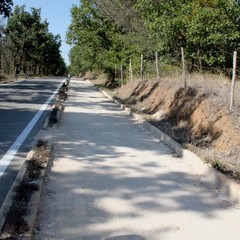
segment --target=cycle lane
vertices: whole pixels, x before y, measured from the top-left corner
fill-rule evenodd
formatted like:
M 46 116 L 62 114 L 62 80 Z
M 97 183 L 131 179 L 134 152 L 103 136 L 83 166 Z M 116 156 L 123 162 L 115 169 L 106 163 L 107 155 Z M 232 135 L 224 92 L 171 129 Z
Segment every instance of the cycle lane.
M 142 129 L 139 124 L 130 119 L 112 103 L 105 98 L 92 86 L 88 83 L 78 79 L 72 79 L 64 115 L 58 129 L 50 131 L 45 137 L 55 143 L 55 157 L 46 180 L 46 185 L 44 189 L 35 239 L 110 239 L 114 240 L 123 239 L 137 240 L 150 239 L 227 239 L 238 239 L 240 232 L 239 225 L 240 211 L 234 208 L 231 203 L 219 196 L 218 191 L 201 179 L 182 158 L 174 158 L 170 149 L 157 140 L 153 136 Z

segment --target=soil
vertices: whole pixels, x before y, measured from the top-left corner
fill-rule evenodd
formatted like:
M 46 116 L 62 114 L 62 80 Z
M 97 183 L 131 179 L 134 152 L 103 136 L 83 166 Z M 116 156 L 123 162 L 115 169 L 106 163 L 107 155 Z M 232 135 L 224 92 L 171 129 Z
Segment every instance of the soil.
M 39 190 L 39 185 L 35 182 L 41 177 L 43 169 L 45 169 L 48 161 L 50 157 L 50 151 L 47 147 L 47 142 L 39 140 L 36 145 L 34 149 L 34 153 L 31 159 L 26 162 L 26 172 L 22 180 L 14 190 L 15 191 L 12 205 L 9 210 L 6 214 L 6 220 L 0 235 L 0 239 L 17 239 L 29 230 L 28 222 L 27 222 L 26 218 L 29 213 L 29 209 L 28 205 L 34 192 Z
M 184 88 L 180 78 L 169 78 L 161 79 L 160 83 L 155 80 L 146 80 L 144 81 L 136 80 L 129 82 L 120 88 L 116 89 L 112 93 L 116 99 L 128 106 L 134 111 L 144 116 L 154 125 L 169 135 L 185 147 L 191 150 L 201 157 L 204 161 L 212 164 L 212 166 L 236 180 L 240 182 L 240 119 L 240 96 L 236 93 L 234 111 L 230 112 L 228 109 L 231 82 L 222 76 L 210 75 L 195 75 L 188 78 L 188 87 Z M 236 82 L 236 92 L 240 92 L 240 82 Z M 92 81 L 98 84 L 102 81 L 96 79 Z

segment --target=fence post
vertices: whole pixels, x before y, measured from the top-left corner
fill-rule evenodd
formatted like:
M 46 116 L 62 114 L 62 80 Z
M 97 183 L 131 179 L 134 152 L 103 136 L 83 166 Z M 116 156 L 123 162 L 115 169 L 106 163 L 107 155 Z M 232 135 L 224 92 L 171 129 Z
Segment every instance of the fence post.
M 141 69 L 140 72 L 141 70 L 140 76 L 141 74 L 141 81 L 143 81 L 143 54 L 141 54 Z
M 187 87 L 186 76 L 186 72 L 185 63 L 184 50 L 182 46 L 181 49 L 182 63 L 183 73 L 184 85 L 185 89 Z
M 132 69 L 132 61 L 130 58 L 129 69 L 129 79 L 131 82 L 133 78 Z
M 157 77 L 157 81 L 160 81 L 159 70 L 158 57 L 158 52 L 155 52 L 155 57 L 156 69 Z
M 114 81 L 116 81 L 117 75 L 117 68 L 115 64 L 114 71 Z
M 232 79 L 231 88 L 230 103 L 230 111 L 234 110 L 233 109 L 234 101 L 234 95 L 235 85 L 236 75 L 237 59 L 237 51 L 234 51 L 233 60 L 233 68 Z
M 203 71 L 202 65 L 202 61 L 200 51 L 198 48 L 197 52 L 197 56 L 200 69 L 200 73 L 204 72 Z
M 123 65 L 121 63 L 121 84 L 123 87 Z

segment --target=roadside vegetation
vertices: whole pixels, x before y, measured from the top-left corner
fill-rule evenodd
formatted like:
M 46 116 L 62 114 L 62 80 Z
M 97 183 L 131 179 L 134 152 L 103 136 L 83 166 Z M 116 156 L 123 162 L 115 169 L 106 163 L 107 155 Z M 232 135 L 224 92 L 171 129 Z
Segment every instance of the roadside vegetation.
M 240 145 L 239 118 L 240 100 L 238 96 L 239 88 L 239 81 L 235 85 L 234 110 L 229 110 L 229 105 L 231 82 L 233 75 L 233 51 L 240 52 L 240 1 L 230 0 L 175 0 L 171 1 L 157 0 L 133 0 L 129 1 L 109 0 L 82 0 L 80 6 L 73 6 L 71 11 L 72 21 L 67 34 L 68 42 L 73 46 L 70 53 L 70 70 L 72 74 L 85 77 L 102 86 L 107 87 L 116 98 L 133 109 L 184 146 L 194 151 L 215 168 L 238 181 L 240 180 L 240 167 L 239 163 Z M 184 49 L 185 65 L 186 70 L 183 77 L 182 57 L 183 55 L 181 49 Z M 156 73 L 156 56 L 159 63 L 159 77 Z M 238 66 L 235 78 L 238 80 L 240 75 Z M 187 79 L 187 84 L 183 84 L 183 78 Z M 140 64 L 142 54 L 143 64 Z M 237 56 L 237 66 L 240 62 Z M 99 75 L 103 70 L 104 74 Z
M 133 0 L 129 1 L 109 0 L 92 0 L 88 1 L 82 0 L 80 6 L 73 6 L 71 11 L 72 17 L 72 21 L 69 27 L 67 35 L 68 42 L 73 45 L 70 55 L 71 66 L 71 70 L 74 75 L 91 70 L 92 71 L 103 70 L 108 76 L 109 80 L 114 81 L 116 66 L 119 70 L 122 64 L 126 77 L 128 76 L 129 60 L 132 59 L 133 71 L 140 71 L 139 63 L 141 54 L 143 54 L 145 62 L 155 59 L 155 52 L 158 52 L 161 64 L 165 64 L 169 70 L 174 66 L 179 66 L 181 58 L 181 53 L 180 48 L 184 47 L 187 68 L 189 72 L 199 71 L 204 72 L 219 73 L 223 73 L 230 77 L 231 74 L 233 51 L 240 49 L 240 5 L 239 1 L 231 0 L 175 0 L 171 1 L 153 0 Z
M 25 6 L 16 6 L 11 13 L 12 1 L 4 0 L 6 1 L 1 2 L 0 9 L 1 18 L 0 19 L 0 81 L 5 79 L 10 76 L 11 77 L 17 74 L 40 75 L 63 75 L 66 71 L 66 66 L 60 52 L 61 40 L 59 35 L 54 35 L 49 32 L 47 20 L 42 21 L 41 16 L 41 9 L 32 8 L 30 12 L 26 11 Z

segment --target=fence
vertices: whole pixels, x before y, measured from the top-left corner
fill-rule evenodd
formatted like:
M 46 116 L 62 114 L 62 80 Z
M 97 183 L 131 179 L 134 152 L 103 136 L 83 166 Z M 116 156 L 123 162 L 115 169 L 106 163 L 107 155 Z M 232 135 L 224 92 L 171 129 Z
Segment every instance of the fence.
M 185 55 L 184 48 L 181 48 L 177 57 L 175 61 L 169 63 L 156 52 L 155 55 L 144 59 L 144 55 L 142 54 L 137 58 L 129 60 L 129 68 L 124 70 L 123 64 L 119 68 L 115 65 L 115 78 L 120 79 L 122 86 L 126 80 L 132 81 L 134 79 L 139 79 L 140 81 L 144 81 L 144 79 L 154 79 L 160 82 L 165 76 L 173 75 L 181 79 L 183 87 L 187 87 L 191 85 L 192 82 L 190 80 L 192 75 L 198 72 L 202 74 L 206 73 L 210 73 L 216 76 L 224 76 L 228 79 L 229 91 L 229 110 L 233 111 L 235 104 L 235 93 L 236 79 L 240 79 L 240 75 L 238 75 L 237 66 L 237 62 L 240 61 L 240 58 L 237 57 L 237 50 L 232 53 L 226 52 L 215 52 L 215 54 L 225 54 L 228 64 L 222 67 L 208 66 L 204 65 L 204 61 L 199 52 L 196 54 L 195 61 L 190 61 Z M 196 63 L 196 59 L 199 61 Z M 230 59 L 231 61 L 231 67 L 230 64 Z

